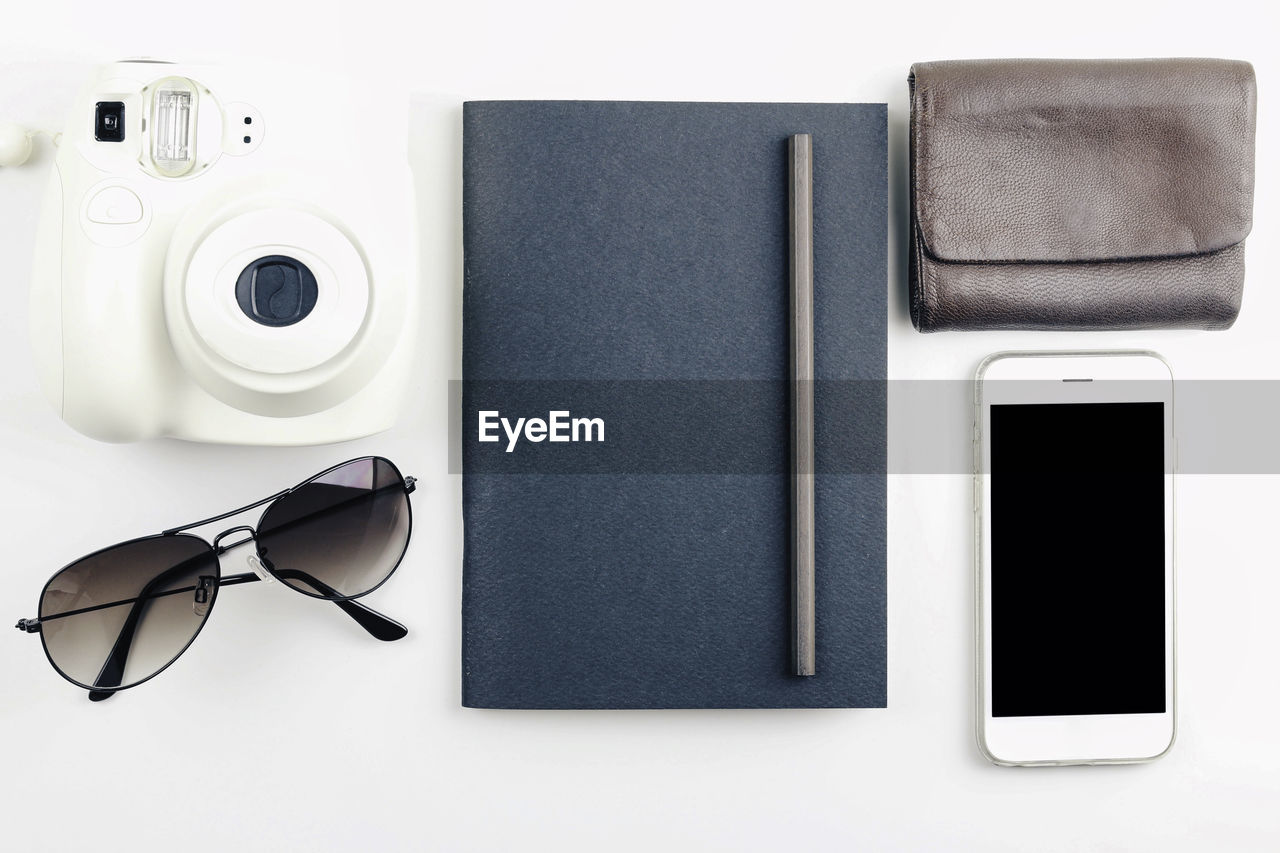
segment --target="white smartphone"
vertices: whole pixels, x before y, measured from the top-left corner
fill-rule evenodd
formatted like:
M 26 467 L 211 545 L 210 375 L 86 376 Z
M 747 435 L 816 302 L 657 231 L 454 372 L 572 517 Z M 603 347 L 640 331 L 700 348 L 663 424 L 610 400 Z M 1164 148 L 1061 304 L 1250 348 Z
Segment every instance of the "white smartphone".
M 983 753 L 996 764 L 1031 765 L 1126 763 L 1153 760 L 1169 750 L 1175 735 L 1174 484 L 1173 379 L 1166 362 L 1152 352 L 1010 353 L 993 354 L 980 365 L 976 382 L 975 439 L 977 711 L 978 742 Z

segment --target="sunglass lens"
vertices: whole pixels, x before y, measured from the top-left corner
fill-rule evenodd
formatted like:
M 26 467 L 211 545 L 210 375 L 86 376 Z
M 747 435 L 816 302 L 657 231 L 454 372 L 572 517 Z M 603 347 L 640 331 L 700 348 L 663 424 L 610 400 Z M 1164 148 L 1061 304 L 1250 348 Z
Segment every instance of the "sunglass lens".
M 411 523 L 410 506 L 403 476 L 388 459 L 366 458 L 344 464 L 302 484 L 272 503 L 264 514 L 257 532 L 258 553 L 282 582 L 306 594 L 329 599 L 351 598 L 367 593 L 385 581 L 396 568 L 408 544 Z
M 42 593 L 39 611 L 43 644 L 52 663 L 67 679 L 92 690 L 108 692 L 137 684 L 164 669 L 186 649 L 204 624 L 217 592 L 219 573 L 217 558 L 211 546 L 197 537 L 183 534 L 142 538 L 100 551 L 69 565 L 52 578 Z

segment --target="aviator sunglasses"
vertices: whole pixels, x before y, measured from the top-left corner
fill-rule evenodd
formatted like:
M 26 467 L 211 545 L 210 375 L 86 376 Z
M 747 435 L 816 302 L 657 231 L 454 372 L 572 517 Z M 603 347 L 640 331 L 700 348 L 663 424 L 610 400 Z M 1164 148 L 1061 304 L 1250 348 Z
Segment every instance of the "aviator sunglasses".
M 73 562 L 52 575 L 39 597 L 38 618 L 19 620 L 17 629 L 40 634 L 49 663 L 67 680 L 89 691 L 89 699 L 99 701 L 146 681 L 165 670 L 190 646 L 205 624 L 222 587 L 272 580 L 311 597 L 333 602 L 375 638 L 389 642 L 407 636 L 406 627 L 354 600 L 377 589 L 395 572 L 407 549 L 412 527 L 409 494 L 415 490 L 415 478 L 402 476 L 393 463 L 378 456 L 346 461 L 284 491 L 226 513 L 99 550 Z M 257 525 L 230 527 L 208 541 L 187 531 L 266 505 Z M 230 550 L 251 543 L 257 551 L 247 559 L 254 571 L 222 576 L 219 557 Z

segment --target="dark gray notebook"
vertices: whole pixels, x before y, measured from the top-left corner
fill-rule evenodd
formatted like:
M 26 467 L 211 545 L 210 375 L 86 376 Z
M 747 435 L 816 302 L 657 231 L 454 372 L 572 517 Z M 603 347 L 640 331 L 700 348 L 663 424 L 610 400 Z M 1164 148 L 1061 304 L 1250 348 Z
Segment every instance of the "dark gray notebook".
M 579 102 L 474 102 L 464 105 L 464 323 L 461 434 L 465 536 L 463 611 L 463 705 L 498 708 L 882 707 L 886 704 L 885 454 L 887 243 L 886 111 L 884 105 Z M 787 138 L 798 132 L 814 136 L 817 676 L 790 675 L 788 376 Z M 537 417 L 546 429 L 509 428 Z

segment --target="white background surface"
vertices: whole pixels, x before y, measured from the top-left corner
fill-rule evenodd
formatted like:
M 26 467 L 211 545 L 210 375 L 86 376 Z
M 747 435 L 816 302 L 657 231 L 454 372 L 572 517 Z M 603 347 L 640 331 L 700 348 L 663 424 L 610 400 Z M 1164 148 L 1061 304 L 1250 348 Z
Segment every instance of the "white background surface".
M 1277 477 L 1193 475 L 1178 485 L 1179 740 L 1171 755 L 1150 766 L 1027 770 L 990 767 L 976 752 L 972 731 L 969 479 L 958 475 L 890 478 L 889 709 L 877 711 L 542 713 L 460 709 L 461 481 L 447 472 L 446 379 L 460 375 L 460 102 L 471 97 L 889 101 L 892 191 L 890 368 L 893 378 L 967 378 L 983 355 L 1005 348 L 1151 347 L 1165 354 L 1179 378 L 1278 377 L 1275 116 L 1276 31 L 1265 3 L 917 3 L 885 5 L 649 2 L 625 8 L 598 2 L 405 4 L 369 0 L 288 4 L 226 0 L 219 3 L 10 3 L 0 35 L 0 117 L 55 130 L 72 93 L 96 63 L 139 54 L 193 60 L 258 55 L 376 71 L 413 89 L 425 257 L 426 330 L 413 406 L 394 432 L 341 447 L 280 450 L 179 444 L 101 445 L 69 431 L 48 408 L 35 385 L 25 317 L 30 248 L 51 152 L 46 139 L 31 167 L 0 171 L 0 467 L 4 549 L 0 578 L 0 754 L 0 845 L 9 850 L 704 849 L 1280 849 L 1280 696 L 1275 661 L 1280 645 L 1280 560 L 1276 557 Z M 1220 56 L 1252 60 L 1259 80 L 1257 199 L 1243 314 L 1232 331 L 1113 334 L 915 334 L 906 315 L 903 250 L 907 68 L 915 60 L 999 56 L 1179 56 Z M 371 640 L 330 607 L 266 584 L 227 590 L 201 639 L 161 678 L 97 705 L 50 669 L 36 639 L 6 626 L 33 613 L 41 584 L 62 564 L 95 548 L 254 500 L 341 459 L 367 452 L 386 454 L 419 479 L 411 554 L 395 579 L 369 602 L 411 625 L 410 638 L 386 646 Z M 365 133 L 377 157 L 377 116 L 317 116 L 317 131 Z

